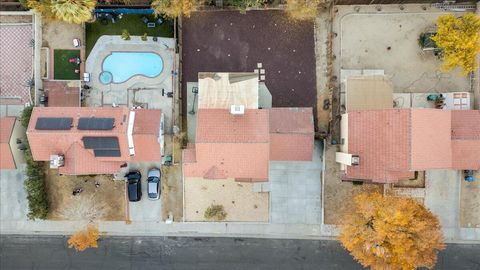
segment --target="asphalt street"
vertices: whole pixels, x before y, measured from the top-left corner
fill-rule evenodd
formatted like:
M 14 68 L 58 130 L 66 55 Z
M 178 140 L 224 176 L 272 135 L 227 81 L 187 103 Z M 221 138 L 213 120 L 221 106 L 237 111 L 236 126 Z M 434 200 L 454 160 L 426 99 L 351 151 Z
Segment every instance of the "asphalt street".
M 1 235 L 0 240 L 0 270 L 19 269 L 94 269 L 98 270 L 105 269 L 203 269 L 208 270 L 223 269 L 230 270 L 243 269 L 247 270 L 260 269 L 290 270 L 295 269 L 363 269 L 341 247 L 337 241 L 286 240 L 229 238 L 194 238 L 160 237 L 102 237 L 98 248 L 80 252 L 67 248 L 67 237 L 57 236 L 17 236 Z M 465 245 L 449 244 L 446 250 L 440 254 L 436 269 L 467 269 L 471 270 L 480 269 L 480 245 Z

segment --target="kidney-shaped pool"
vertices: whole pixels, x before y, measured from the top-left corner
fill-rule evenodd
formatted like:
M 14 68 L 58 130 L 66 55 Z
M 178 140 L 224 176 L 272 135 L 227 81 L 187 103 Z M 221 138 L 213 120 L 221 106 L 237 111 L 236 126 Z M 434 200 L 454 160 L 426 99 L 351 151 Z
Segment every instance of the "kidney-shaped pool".
M 159 76 L 163 69 L 163 61 L 159 54 L 151 52 L 113 52 L 105 58 L 102 65 L 102 71 L 99 78 L 103 84 L 116 83 L 122 83 L 130 79 L 131 77 L 139 75 L 151 78 Z

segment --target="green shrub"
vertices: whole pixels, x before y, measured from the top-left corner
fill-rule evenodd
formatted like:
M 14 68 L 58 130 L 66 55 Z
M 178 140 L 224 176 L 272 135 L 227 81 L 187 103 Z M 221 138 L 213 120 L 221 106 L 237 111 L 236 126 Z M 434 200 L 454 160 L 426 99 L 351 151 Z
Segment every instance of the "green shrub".
M 224 209 L 223 205 L 215 205 L 213 204 L 207 208 L 204 214 L 204 218 L 208 220 L 221 221 L 225 219 L 227 215 L 226 211 Z
M 48 199 L 45 184 L 45 178 L 43 168 L 43 163 L 34 161 L 32 156 L 28 142 L 26 138 L 24 140 L 27 149 L 25 150 L 26 170 L 27 179 L 24 183 L 24 187 L 26 191 L 28 203 L 29 211 L 27 215 L 28 218 L 33 220 L 38 219 L 46 219 L 49 209 Z
M 23 112 L 22 110 L 21 118 L 20 118 L 22 126 L 25 126 L 23 127 L 27 128 L 31 117 L 32 112 L 34 107 L 33 106 L 29 106 L 29 107 L 24 108 Z
M 124 40 L 130 40 L 131 38 L 130 39 L 130 35 L 128 31 L 129 30 L 123 29 L 122 31 L 121 38 Z
M 144 33 L 142 37 L 141 38 L 142 41 L 147 41 L 147 37 L 148 37 L 147 33 Z
M 245 13 L 248 8 L 258 8 L 260 7 L 268 1 L 264 0 L 225 0 L 224 3 L 226 5 L 235 7 L 239 9 L 241 13 Z

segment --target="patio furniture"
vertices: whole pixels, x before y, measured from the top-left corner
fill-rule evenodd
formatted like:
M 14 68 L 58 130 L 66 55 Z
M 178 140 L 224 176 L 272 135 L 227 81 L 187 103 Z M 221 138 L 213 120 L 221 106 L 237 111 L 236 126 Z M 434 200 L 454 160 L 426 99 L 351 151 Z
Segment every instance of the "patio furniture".
M 83 80 L 86 82 L 90 82 L 90 73 L 85 72 L 83 75 Z
M 146 24 L 150 23 L 149 22 L 149 19 L 146 17 L 144 16 L 140 19 Z
M 75 37 L 72 41 L 74 47 L 76 48 L 80 47 L 80 39 L 76 38 Z
M 155 28 L 156 24 L 154 22 L 151 22 L 147 23 L 147 28 Z
M 75 58 L 71 58 L 67 61 L 69 61 L 69 63 L 73 63 L 79 65 L 81 63 L 81 59 L 78 57 L 73 57 Z
M 159 17 L 157 20 L 157 23 L 160 25 L 162 25 L 164 22 L 163 18 Z

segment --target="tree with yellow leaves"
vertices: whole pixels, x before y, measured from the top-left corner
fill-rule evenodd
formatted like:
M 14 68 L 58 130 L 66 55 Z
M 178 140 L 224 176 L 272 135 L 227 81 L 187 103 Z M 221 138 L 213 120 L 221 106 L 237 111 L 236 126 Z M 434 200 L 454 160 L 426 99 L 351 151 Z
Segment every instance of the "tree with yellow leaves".
M 61 20 L 70 23 L 80 24 L 87 21 L 91 19 L 93 15 L 93 11 L 96 5 L 97 1 L 95 0 L 26 0 L 27 6 L 35 11 L 40 14 L 46 19 Z
M 401 197 L 386 197 L 379 193 L 363 193 L 354 197 L 354 206 L 344 216 L 339 239 L 346 250 L 360 263 L 365 267 L 370 267 L 374 269 L 399 269 L 408 270 L 423 267 L 431 268 L 435 265 L 437 258 L 437 253 L 445 248 L 438 219 L 428 210 L 424 206 L 412 199 Z
M 97 227 L 93 225 L 88 225 L 86 229 L 78 232 L 74 234 L 69 238 L 68 242 L 69 248 L 75 248 L 76 251 L 83 251 L 88 248 L 97 248 L 98 246 L 99 232 L 98 227 Z
M 151 6 L 154 11 L 156 15 L 163 15 L 170 18 L 175 18 L 181 16 L 190 17 L 191 13 L 197 10 L 201 5 L 204 2 L 200 0 L 155 0 L 151 2 Z
M 289 17 L 295 20 L 312 20 L 316 18 L 318 5 L 323 1 L 321 0 L 287 0 L 286 3 L 286 11 Z
M 432 39 L 441 50 L 442 48 L 442 57 L 444 62 L 442 67 L 442 71 L 448 71 L 458 66 L 462 69 L 463 76 L 477 70 L 476 57 L 480 50 L 480 17 L 472 13 L 468 13 L 460 17 L 456 17 L 452 14 L 443 15 L 438 18 L 437 25 L 437 34 L 432 37 Z

